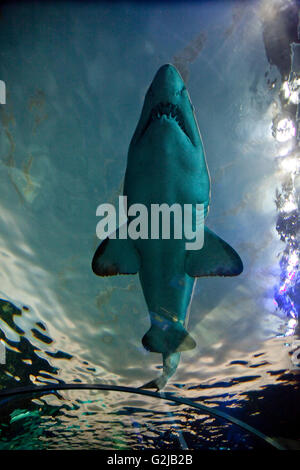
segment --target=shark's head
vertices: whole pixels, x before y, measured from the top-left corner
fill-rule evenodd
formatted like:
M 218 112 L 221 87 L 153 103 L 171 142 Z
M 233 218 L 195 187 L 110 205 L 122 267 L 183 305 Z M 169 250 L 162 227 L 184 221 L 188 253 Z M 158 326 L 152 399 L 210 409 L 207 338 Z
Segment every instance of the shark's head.
M 138 145 L 143 138 L 165 137 L 168 139 L 172 138 L 172 134 L 182 141 L 183 145 L 203 148 L 201 138 L 195 115 L 194 108 L 192 104 L 187 90 L 181 76 L 175 67 L 169 63 L 161 67 L 157 72 L 146 94 L 142 111 L 138 124 L 132 139 L 132 144 Z
M 144 181 L 145 175 L 153 181 L 152 192 L 156 201 L 160 200 L 164 191 L 161 181 L 172 183 L 167 187 L 174 188 L 177 181 L 179 186 L 176 190 L 166 190 L 164 202 L 174 201 L 179 202 L 180 197 L 187 203 L 194 201 L 205 204 L 205 216 L 207 212 L 210 198 L 210 180 L 203 145 L 194 110 L 190 97 L 182 78 L 176 68 L 168 63 L 159 68 L 146 94 L 140 118 L 129 147 L 124 191 L 128 195 L 129 189 L 132 193 L 137 178 Z M 141 201 L 141 196 L 138 185 L 137 198 Z

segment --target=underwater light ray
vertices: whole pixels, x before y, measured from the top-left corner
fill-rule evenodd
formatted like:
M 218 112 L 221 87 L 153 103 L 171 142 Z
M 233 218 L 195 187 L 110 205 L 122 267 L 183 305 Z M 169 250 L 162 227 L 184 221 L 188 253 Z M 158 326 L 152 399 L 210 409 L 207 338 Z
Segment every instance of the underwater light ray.
M 277 8 L 273 7 L 268 9 L 266 0 L 263 4 L 262 18 L 263 26 L 263 36 L 267 60 L 271 66 L 276 65 L 281 77 L 281 85 L 278 97 L 278 111 L 272 122 L 272 135 L 279 146 L 279 167 L 281 171 L 281 189 L 276 189 L 276 197 L 275 202 L 277 210 L 277 216 L 276 229 L 280 237 L 281 241 L 285 243 L 285 248 L 280 260 L 280 278 L 278 283 L 274 288 L 274 299 L 278 308 L 286 315 L 286 324 L 283 336 L 291 336 L 295 334 L 298 325 L 299 309 L 299 303 L 297 297 L 297 291 L 299 287 L 299 261 L 300 253 L 299 224 L 299 196 L 295 178 L 299 174 L 300 138 L 300 129 L 299 125 L 300 109 L 299 97 L 300 85 L 300 2 L 293 1 L 276 3 Z M 283 27 L 280 38 L 277 42 L 273 41 L 275 31 L 279 31 Z M 272 18 L 268 16 L 268 12 L 272 14 Z
M 0 406 L 7 401 L 7 398 L 16 395 L 22 395 L 36 393 L 52 392 L 60 390 L 91 390 L 114 391 L 129 393 L 133 393 L 169 401 L 180 404 L 191 406 L 191 407 L 206 413 L 232 423 L 256 436 L 278 450 L 285 450 L 287 449 L 275 440 L 237 418 L 226 413 L 193 401 L 186 398 L 182 398 L 166 392 L 154 392 L 140 388 L 101 384 L 71 384 L 57 384 L 38 386 L 29 386 L 13 388 L 0 391 L 0 398 L 5 398 L 6 400 L 0 402 Z

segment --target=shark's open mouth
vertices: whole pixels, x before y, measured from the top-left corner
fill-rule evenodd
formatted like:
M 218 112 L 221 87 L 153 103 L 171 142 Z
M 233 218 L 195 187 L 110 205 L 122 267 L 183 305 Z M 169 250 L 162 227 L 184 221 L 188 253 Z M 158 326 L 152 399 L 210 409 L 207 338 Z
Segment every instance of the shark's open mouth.
M 162 116 L 166 116 L 169 120 L 175 120 L 178 125 L 189 139 L 189 136 L 185 127 L 184 122 L 183 114 L 178 106 L 171 103 L 160 103 L 153 108 L 151 112 L 148 120 L 141 134 L 141 137 L 145 133 L 148 128 L 154 121 L 159 120 Z

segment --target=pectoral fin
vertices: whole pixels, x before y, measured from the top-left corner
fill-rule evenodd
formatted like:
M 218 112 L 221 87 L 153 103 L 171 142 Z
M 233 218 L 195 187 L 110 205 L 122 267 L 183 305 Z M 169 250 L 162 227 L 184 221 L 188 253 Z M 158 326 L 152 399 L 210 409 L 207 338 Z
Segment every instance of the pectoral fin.
M 110 276 L 120 274 L 135 274 L 138 272 L 140 265 L 140 260 L 139 255 L 134 246 L 133 242 L 130 238 L 124 239 L 114 239 L 108 237 L 99 244 L 92 261 L 92 268 L 94 273 L 100 276 Z M 116 234 L 118 238 L 118 230 Z
M 235 276 L 240 274 L 243 270 L 243 264 L 237 252 L 226 242 L 213 232 L 206 227 L 205 228 L 203 249 L 186 252 L 185 265 L 185 270 L 187 274 L 193 277 L 216 276 Z

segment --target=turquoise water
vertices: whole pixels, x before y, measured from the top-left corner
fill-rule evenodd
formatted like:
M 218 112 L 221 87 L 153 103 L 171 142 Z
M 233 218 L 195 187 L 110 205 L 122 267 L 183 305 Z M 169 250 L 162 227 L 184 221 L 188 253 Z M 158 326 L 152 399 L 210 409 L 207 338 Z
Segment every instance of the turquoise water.
M 176 373 L 164 390 L 225 410 L 275 437 L 298 441 L 300 436 L 295 423 L 299 414 L 298 369 L 291 359 L 298 342 L 297 325 L 274 300 L 274 289 L 281 280 L 280 257 L 285 247 L 276 229 L 277 210 L 274 195 L 284 179 L 277 159 L 282 148 L 272 134 L 272 126 L 283 80 L 277 67 L 268 62 L 263 37 L 260 2 L 193 2 L 187 5 L 176 3 L 34 3 L 4 4 L 1 8 L 1 48 L 0 79 L 6 83 L 6 103 L 0 106 L 0 339 L 6 350 L 6 364 L 0 364 L 0 388 L 57 383 L 99 383 L 137 387 L 154 378 L 161 368 L 161 357 L 144 349 L 140 340 L 149 327 L 149 317 L 138 278 L 134 275 L 99 279 L 91 271 L 91 260 L 98 243 L 96 235 L 96 207 L 103 202 L 115 202 L 122 189 L 128 146 L 140 113 L 145 93 L 157 69 L 165 63 L 175 63 L 186 81 L 196 113 L 206 151 L 212 186 L 211 202 L 207 225 L 231 244 L 239 252 L 244 264 L 244 272 L 236 278 L 210 278 L 198 280 L 190 313 L 188 329 L 197 342 L 196 349 L 183 353 Z M 0 448 L 183 448 L 182 435 L 188 448 L 255 448 L 266 444 L 232 425 L 184 407 L 146 398 L 109 392 L 68 391 L 8 401 L 0 409 Z M 169 435 L 170 422 L 176 424 L 174 433 Z M 300 186 L 295 175 L 295 191 Z

